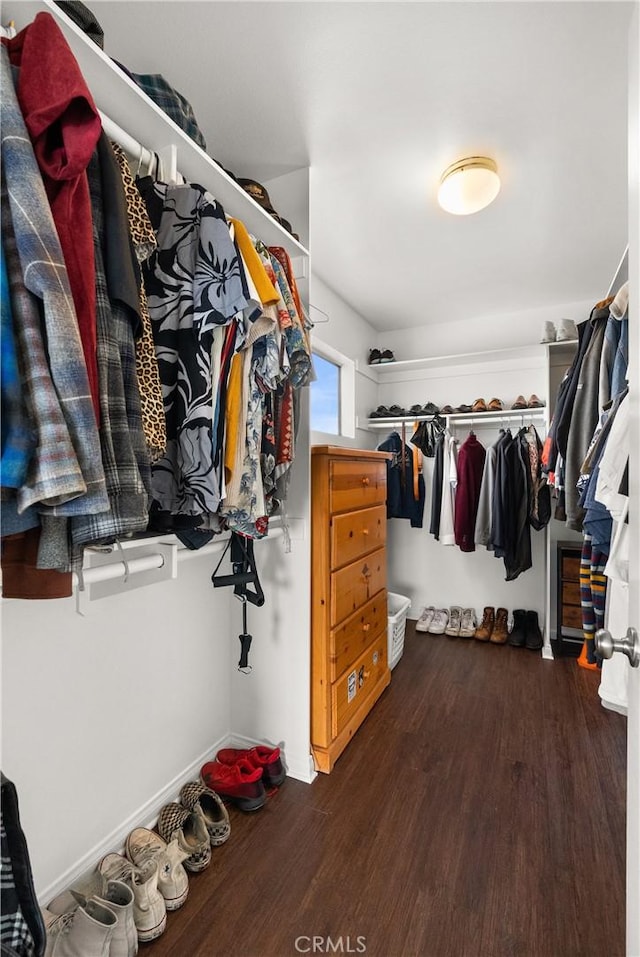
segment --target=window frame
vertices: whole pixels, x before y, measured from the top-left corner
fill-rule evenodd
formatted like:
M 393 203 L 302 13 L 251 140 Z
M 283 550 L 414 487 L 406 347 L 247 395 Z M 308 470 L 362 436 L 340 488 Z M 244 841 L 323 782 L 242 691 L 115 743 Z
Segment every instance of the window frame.
M 327 435 L 335 437 L 355 438 L 356 415 L 355 408 L 355 361 L 323 341 L 313 337 L 311 345 L 312 354 L 315 354 L 337 366 L 339 371 L 338 379 L 339 387 L 339 433 L 322 432 L 313 428 L 310 411 L 310 431 L 318 435 Z

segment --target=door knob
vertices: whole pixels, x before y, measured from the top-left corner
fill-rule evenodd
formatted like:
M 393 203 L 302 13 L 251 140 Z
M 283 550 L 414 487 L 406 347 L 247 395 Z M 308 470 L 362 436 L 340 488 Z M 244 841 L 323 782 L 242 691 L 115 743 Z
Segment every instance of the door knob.
M 614 652 L 621 652 L 627 656 L 632 667 L 636 667 L 640 666 L 640 640 L 637 630 L 629 626 L 625 637 L 621 639 L 614 639 L 608 630 L 604 629 L 598 630 L 595 634 L 595 643 L 596 651 L 604 658 L 609 659 L 613 656 Z

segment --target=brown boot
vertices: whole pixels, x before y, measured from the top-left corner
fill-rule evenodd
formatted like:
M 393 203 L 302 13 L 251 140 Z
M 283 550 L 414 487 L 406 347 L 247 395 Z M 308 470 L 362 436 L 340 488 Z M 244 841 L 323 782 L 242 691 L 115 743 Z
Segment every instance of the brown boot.
M 498 608 L 496 612 L 495 622 L 493 631 L 490 637 L 490 642 L 502 644 L 507 642 L 508 635 L 508 611 L 504 608 Z
M 488 606 L 484 608 L 482 621 L 480 625 L 476 630 L 475 634 L 475 638 L 481 641 L 489 641 L 493 632 L 495 620 L 495 611 L 493 607 Z

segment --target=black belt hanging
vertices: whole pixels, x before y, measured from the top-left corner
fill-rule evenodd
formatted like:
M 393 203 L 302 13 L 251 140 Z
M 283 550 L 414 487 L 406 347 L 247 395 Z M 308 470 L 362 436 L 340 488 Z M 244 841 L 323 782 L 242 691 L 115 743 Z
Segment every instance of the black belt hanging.
M 233 531 L 212 576 L 213 588 L 229 586 L 234 586 L 234 593 L 242 603 L 243 609 L 243 632 L 239 636 L 241 647 L 241 654 L 238 666 L 239 670 L 249 672 L 248 655 L 251 644 L 252 637 L 247 631 L 247 601 L 259 607 L 263 605 L 265 600 L 264 593 L 260 584 L 254 557 L 254 541 Z M 229 548 L 233 571 L 231 575 L 217 575 L 218 570 Z M 253 590 L 247 588 L 249 584 L 253 584 Z

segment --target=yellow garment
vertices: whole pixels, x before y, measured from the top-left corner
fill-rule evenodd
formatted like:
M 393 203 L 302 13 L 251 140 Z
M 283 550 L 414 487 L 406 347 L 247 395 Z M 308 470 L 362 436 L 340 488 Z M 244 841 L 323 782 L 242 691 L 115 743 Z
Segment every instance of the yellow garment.
M 238 443 L 244 441 L 243 422 L 246 427 L 246 410 L 242 408 L 243 403 L 242 386 L 244 353 L 236 353 L 233 357 L 229 374 L 227 387 L 225 417 L 225 453 L 224 457 L 225 477 L 227 484 L 230 482 L 236 461 Z
M 236 241 L 260 298 L 261 304 L 266 305 L 278 302 L 279 296 L 264 267 L 259 256 L 254 247 L 247 229 L 241 221 L 230 217 L 229 221 L 234 227 Z

